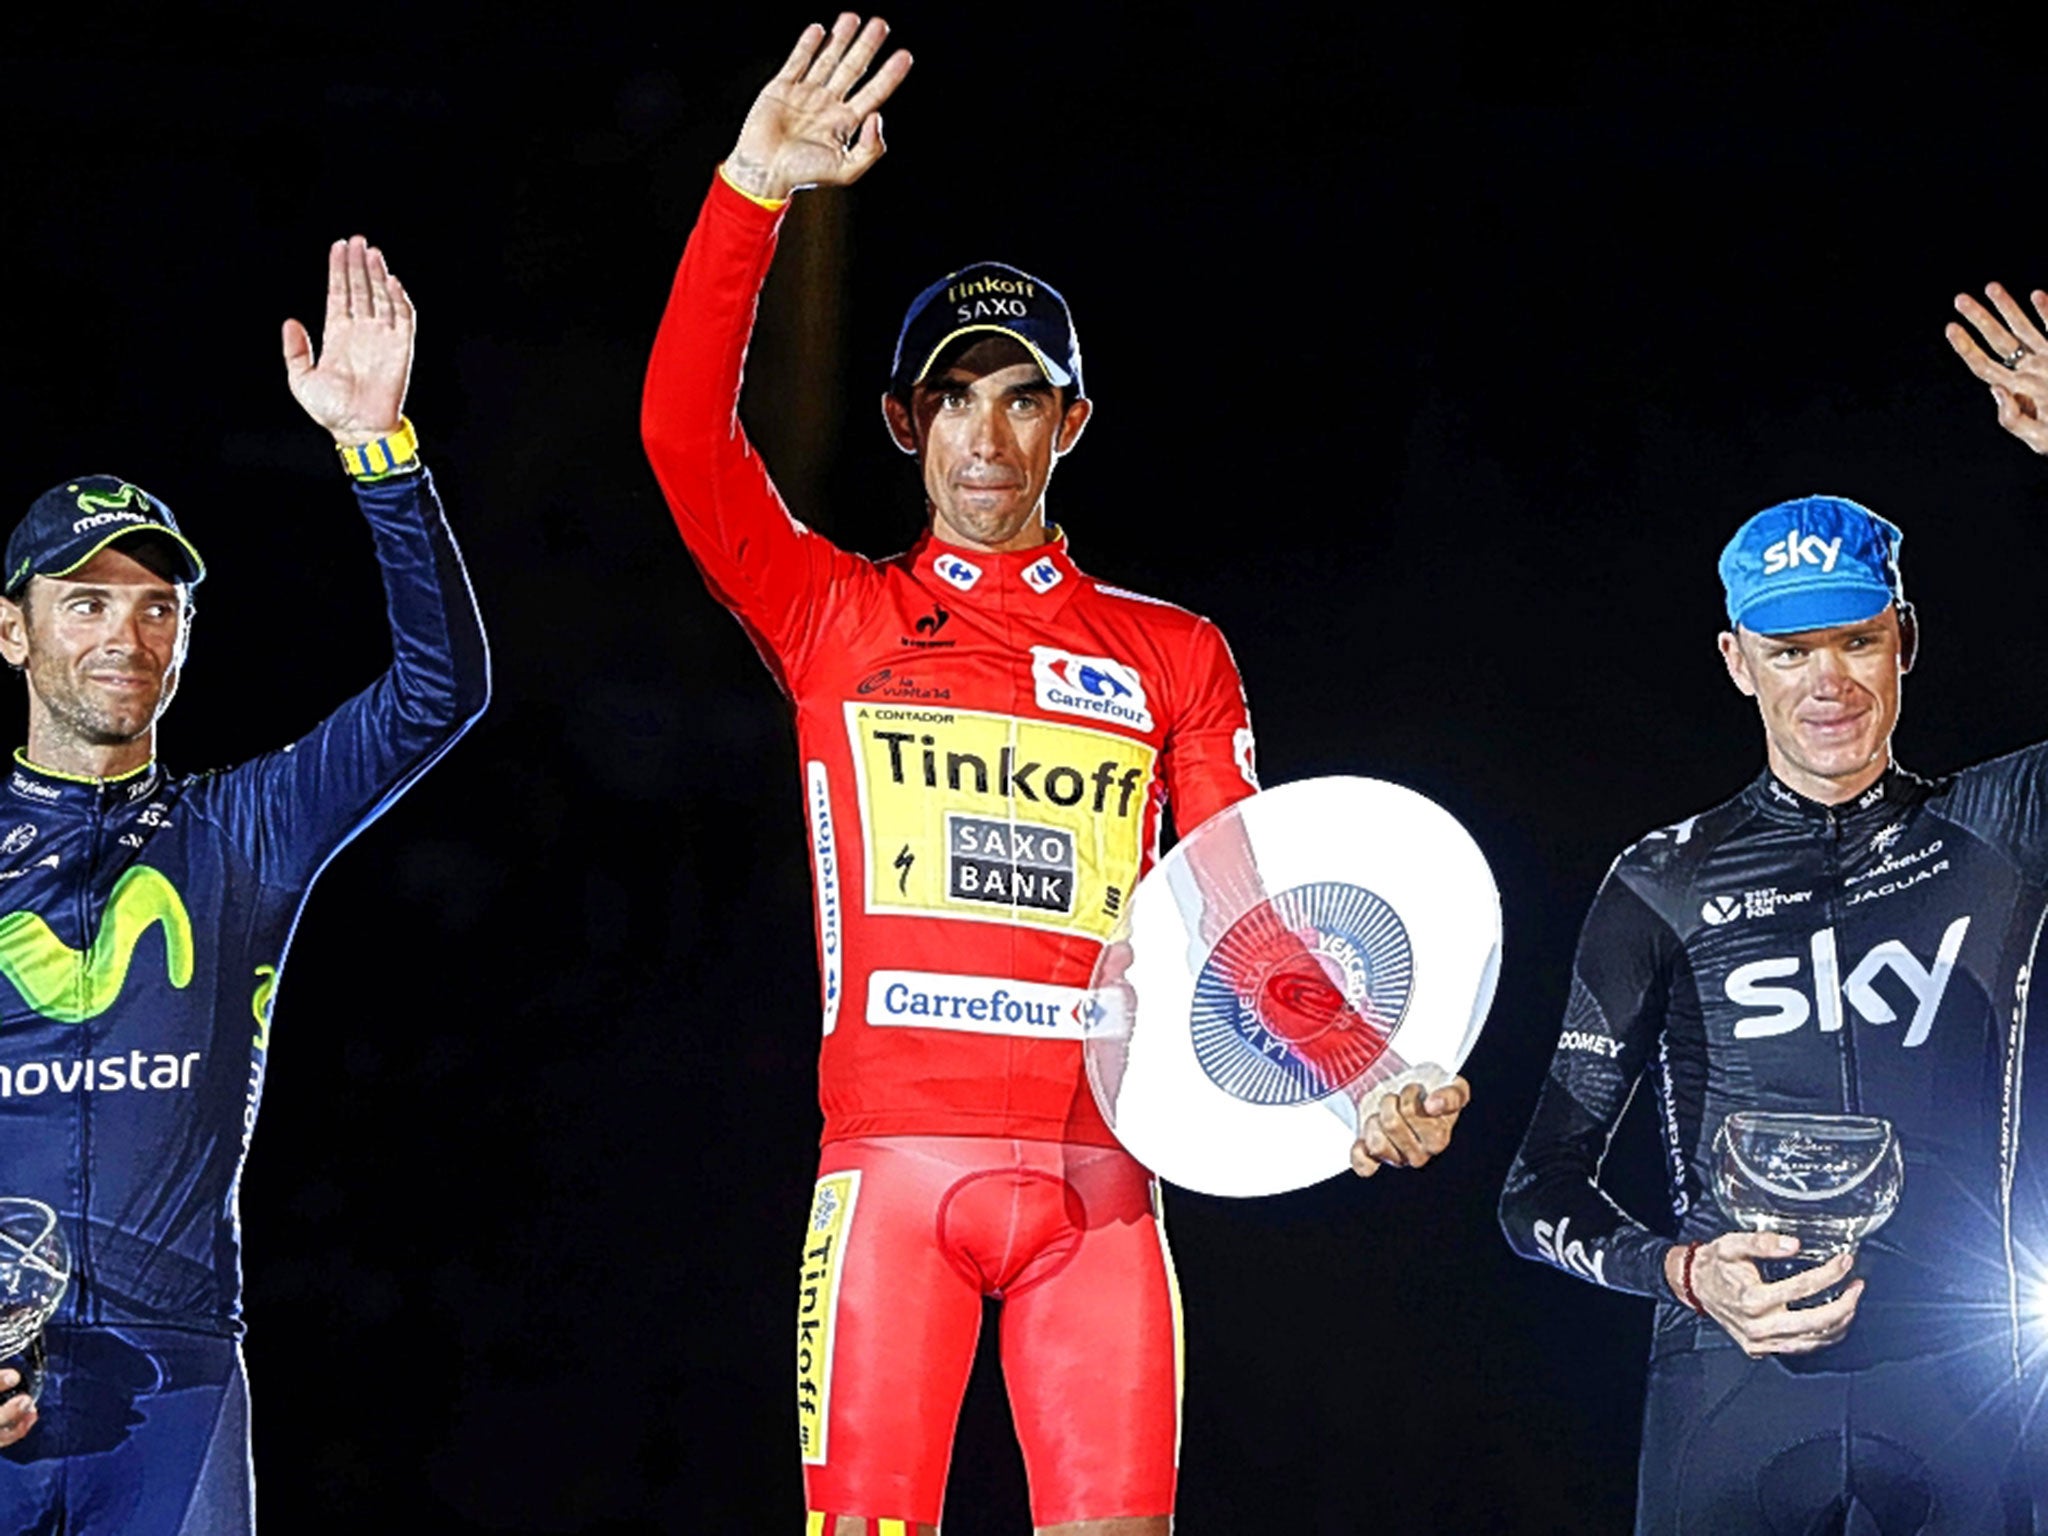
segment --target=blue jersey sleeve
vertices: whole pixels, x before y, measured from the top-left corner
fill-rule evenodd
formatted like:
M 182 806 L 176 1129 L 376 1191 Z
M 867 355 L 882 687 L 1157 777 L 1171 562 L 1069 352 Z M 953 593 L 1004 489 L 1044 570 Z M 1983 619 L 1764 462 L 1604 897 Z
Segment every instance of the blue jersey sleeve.
M 491 689 L 488 650 L 477 605 L 430 475 L 424 471 L 355 486 L 382 572 L 392 640 L 392 661 L 385 673 L 296 742 L 217 775 L 209 797 L 213 814 L 269 887 L 295 889 L 307 887 L 333 853 L 376 817 L 444 754 L 484 710 Z

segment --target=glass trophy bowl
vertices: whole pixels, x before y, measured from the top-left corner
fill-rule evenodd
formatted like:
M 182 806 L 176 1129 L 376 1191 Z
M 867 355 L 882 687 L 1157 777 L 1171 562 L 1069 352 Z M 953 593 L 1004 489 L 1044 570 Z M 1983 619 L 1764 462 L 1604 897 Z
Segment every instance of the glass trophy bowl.
M 1727 1116 L 1715 1137 L 1713 1173 L 1714 1192 L 1724 1212 L 1739 1229 L 1794 1235 L 1802 1246 L 1791 1265 L 1809 1268 L 1852 1248 L 1891 1217 L 1903 1186 L 1903 1161 L 1891 1122 L 1876 1116 L 1795 1114 L 1743 1111 Z
M 0 1197 L 0 1363 L 27 1352 L 31 1358 L 17 1366 L 31 1399 L 40 1376 L 34 1349 L 42 1330 L 61 1302 L 72 1274 L 71 1258 L 54 1210 L 42 1202 L 24 1197 Z

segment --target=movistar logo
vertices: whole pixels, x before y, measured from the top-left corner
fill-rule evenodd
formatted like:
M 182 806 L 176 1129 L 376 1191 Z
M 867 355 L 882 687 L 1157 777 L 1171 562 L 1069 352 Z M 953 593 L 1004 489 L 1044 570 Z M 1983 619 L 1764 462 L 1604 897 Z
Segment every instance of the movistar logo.
M 258 984 L 252 997 L 252 1013 L 258 1027 L 252 1043 L 257 1050 L 267 1052 L 271 1022 L 272 1007 L 276 982 L 276 966 L 262 965 L 254 969 Z
M 146 493 L 132 484 L 123 483 L 114 492 L 79 491 L 76 498 L 78 505 L 83 512 L 110 512 L 128 509 L 137 504 L 146 511 L 150 504 Z
M 182 989 L 190 983 L 195 962 L 192 923 L 182 898 L 167 878 L 150 866 L 138 865 L 127 871 L 113 887 L 96 936 L 83 953 L 62 942 L 39 914 L 19 910 L 0 917 L 0 971 L 35 1012 L 58 1022 L 75 1023 L 97 1017 L 121 996 L 137 943 L 152 926 L 162 926 L 168 978 L 172 986 Z

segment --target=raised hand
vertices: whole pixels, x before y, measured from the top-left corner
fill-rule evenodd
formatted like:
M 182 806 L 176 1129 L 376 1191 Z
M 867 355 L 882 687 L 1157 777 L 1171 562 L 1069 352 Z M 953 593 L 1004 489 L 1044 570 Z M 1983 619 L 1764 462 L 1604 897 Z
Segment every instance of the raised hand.
M 855 90 L 888 35 L 888 24 L 878 17 L 862 25 L 859 16 L 842 12 L 829 31 L 815 24 L 806 28 L 781 70 L 762 90 L 750 110 L 724 169 L 731 181 L 757 198 L 780 199 L 805 186 L 849 186 L 884 154 L 879 108 L 911 69 L 912 57 L 900 49 L 889 56 L 864 86 Z
M 1982 347 L 1962 325 L 1952 322 L 1944 328 L 1948 341 L 1972 372 L 1990 387 L 1997 405 L 1998 423 L 2039 454 L 2048 455 L 2048 292 L 2036 289 L 2029 296 L 2039 323 L 1996 281 L 1985 289 L 1996 314 L 1968 294 L 1956 296 L 1955 306 L 1983 339 Z
M 330 247 L 326 313 L 317 363 L 306 327 L 295 319 L 283 322 L 283 351 L 290 389 L 303 408 L 340 443 L 361 444 L 396 432 L 407 388 L 413 350 L 415 311 L 401 283 L 388 271 L 382 252 L 358 236 Z

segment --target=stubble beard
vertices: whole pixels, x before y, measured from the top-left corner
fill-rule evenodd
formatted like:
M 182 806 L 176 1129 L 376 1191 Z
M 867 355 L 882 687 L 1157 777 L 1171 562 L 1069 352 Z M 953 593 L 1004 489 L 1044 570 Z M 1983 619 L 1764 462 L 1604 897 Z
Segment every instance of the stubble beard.
M 139 699 L 132 710 L 117 712 L 92 699 L 87 686 L 38 663 L 39 658 L 31 656 L 28 670 L 38 701 L 46 716 L 76 744 L 98 748 L 124 746 L 150 732 L 168 703 L 169 688 L 161 678 L 156 693 L 145 702 Z

